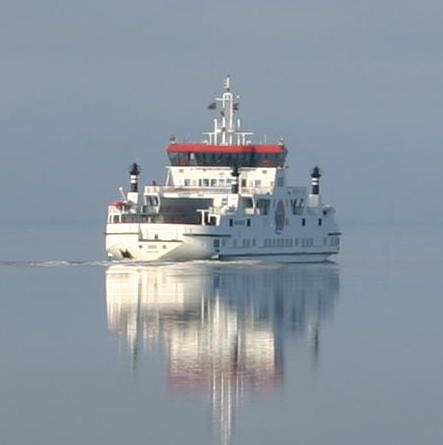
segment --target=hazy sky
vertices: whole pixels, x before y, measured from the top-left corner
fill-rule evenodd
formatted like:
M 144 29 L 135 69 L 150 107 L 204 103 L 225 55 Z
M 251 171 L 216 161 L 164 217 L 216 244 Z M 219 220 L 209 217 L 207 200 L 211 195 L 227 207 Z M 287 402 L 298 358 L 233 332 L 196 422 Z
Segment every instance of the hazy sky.
M 230 72 L 234 89 L 241 95 L 241 115 L 244 128 L 254 130 L 258 141 L 266 135 L 268 142 L 284 136 L 288 144 L 291 182 L 299 184 L 307 180 L 308 171 L 316 162 L 324 169 L 323 196 L 337 207 L 340 221 L 420 221 L 443 220 L 441 197 L 443 81 L 443 2 L 435 0 L 310 1 L 156 1 L 140 0 L 14 1 L 2 0 L 0 18 L 0 139 L 0 184 L 5 203 L 0 214 L 1 221 L 34 219 L 41 221 L 104 220 L 107 203 L 117 197 L 117 186 L 127 184 L 127 168 L 134 159 L 141 162 L 144 181 L 164 179 L 165 147 L 170 136 L 200 140 L 200 133 L 209 127 L 212 116 L 205 108 L 221 89 L 224 75 Z

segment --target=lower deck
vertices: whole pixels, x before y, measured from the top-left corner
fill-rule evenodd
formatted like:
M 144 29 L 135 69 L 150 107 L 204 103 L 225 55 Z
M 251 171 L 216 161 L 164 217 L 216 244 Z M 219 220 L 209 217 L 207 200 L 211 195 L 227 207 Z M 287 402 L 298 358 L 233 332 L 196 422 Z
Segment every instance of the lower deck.
M 179 261 L 202 259 L 222 259 L 256 257 L 288 256 L 309 262 L 313 261 L 324 261 L 328 256 L 338 253 L 340 241 L 340 233 L 330 227 L 319 226 L 305 227 L 296 231 L 287 229 L 282 231 L 277 231 L 271 227 L 246 230 L 246 228 L 230 231 L 217 226 L 205 226 L 154 224 L 127 224 L 122 231 L 122 225 L 108 224 L 106 235 L 106 249 L 109 256 L 118 259 L 125 258 L 146 261 L 166 260 Z

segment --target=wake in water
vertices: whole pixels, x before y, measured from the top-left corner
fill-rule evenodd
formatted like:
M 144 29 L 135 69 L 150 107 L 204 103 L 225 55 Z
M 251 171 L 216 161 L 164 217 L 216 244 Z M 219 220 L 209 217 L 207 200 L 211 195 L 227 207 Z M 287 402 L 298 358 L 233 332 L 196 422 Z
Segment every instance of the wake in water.
M 85 267 L 108 267 L 114 265 L 119 265 L 131 267 L 157 267 L 173 265 L 180 265 L 185 266 L 189 265 L 212 264 L 231 264 L 253 265 L 260 264 L 260 261 L 252 261 L 248 260 L 234 261 L 201 260 L 182 262 L 145 262 L 130 260 L 21 260 L 17 261 L 0 261 L 0 267 L 33 267 L 50 268 L 78 266 Z
M 297 263 L 279 262 L 278 258 L 274 257 L 272 261 L 246 259 L 225 261 L 219 260 L 198 260 L 182 262 L 144 262 L 125 259 L 126 260 L 29 260 L 7 261 L 0 261 L 0 267 L 37 268 L 53 268 L 76 267 L 95 267 L 106 268 L 112 266 L 121 266 L 133 268 L 146 267 L 152 268 L 165 267 L 176 267 L 185 269 L 194 267 L 205 266 L 216 266 L 263 267 L 267 268 L 272 267 L 277 267 L 287 266 L 291 264 L 318 266 L 336 266 L 336 263 L 329 261 L 321 263 Z
M 79 266 L 87 266 L 102 267 L 106 267 L 114 263 L 113 262 L 104 260 L 105 261 L 100 261 L 92 260 L 88 261 L 70 260 L 22 260 L 18 261 L 0 261 L 0 267 L 56 267 Z

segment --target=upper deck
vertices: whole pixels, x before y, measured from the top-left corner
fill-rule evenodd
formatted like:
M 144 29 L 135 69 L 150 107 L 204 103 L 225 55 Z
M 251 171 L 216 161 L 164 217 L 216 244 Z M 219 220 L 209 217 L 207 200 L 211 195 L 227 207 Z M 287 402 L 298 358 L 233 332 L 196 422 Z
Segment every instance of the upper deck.
M 204 133 L 208 138 L 202 143 L 181 143 L 172 138 L 167 150 L 168 156 L 172 166 L 239 167 L 283 167 L 285 163 L 287 152 L 282 140 L 275 144 L 254 144 L 250 139 L 253 133 L 240 131 L 240 119 L 236 116 L 239 109 L 239 96 L 232 93 L 230 89 L 230 79 L 228 75 L 225 81 L 225 90 L 221 97 L 217 97 L 207 108 L 216 112 L 213 131 Z
M 225 145 L 185 143 L 173 143 L 168 146 L 167 151 L 170 162 L 172 166 L 231 166 L 235 165 L 241 167 L 283 167 L 285 162 L 287 151 L 283 144 L 269 144 L 229 145 Z

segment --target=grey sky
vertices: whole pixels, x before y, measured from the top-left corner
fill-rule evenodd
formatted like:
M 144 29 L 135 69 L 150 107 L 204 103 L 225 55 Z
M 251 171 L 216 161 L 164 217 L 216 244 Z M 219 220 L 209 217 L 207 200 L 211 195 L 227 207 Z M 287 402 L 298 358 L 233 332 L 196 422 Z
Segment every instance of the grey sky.
M 306 182 L 308 171 L 316 162 L 324 169 L 323 195 L 339 209 L 339 220 L 376 221 L 427 220 L 430 207 L 441 192 L 443 81 L 442 37 L 443 5 L 440 1 L 307 1 L 114 1 L 82 0 L 74 1 L 2 1 L 0 19 L 0 185 L 7 204 L 0 214 L 0 221 L 33 219 L 43 221 L 102 220 L 108 202 L 116 197 L 118 185 L 126 185 L 128 164 L 137 158 L 142 165 L 144 181 L 163 179 L 166 160 L 164 149 L 171 133 L 179 138 L 196 139 L 209 127 L 211 116 L 206 107 L 221 87 L 224 75 L 229 72 L 242 100 L 241 115 L 244 127 L 255 131 L 258 141 L 265 135 L 269 141 L 284 135 L 290 150 L 291 181 Z M 436 218 L 443 221 L 443 210 L 437 206 Z

